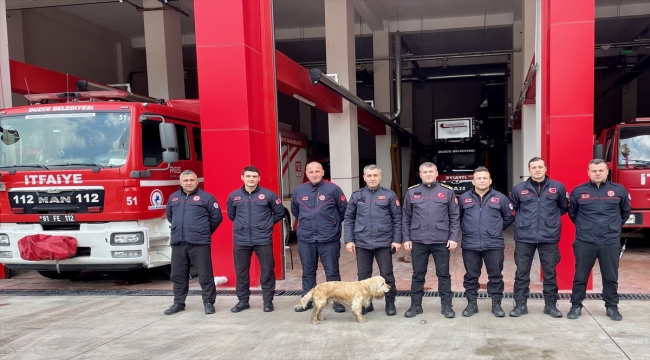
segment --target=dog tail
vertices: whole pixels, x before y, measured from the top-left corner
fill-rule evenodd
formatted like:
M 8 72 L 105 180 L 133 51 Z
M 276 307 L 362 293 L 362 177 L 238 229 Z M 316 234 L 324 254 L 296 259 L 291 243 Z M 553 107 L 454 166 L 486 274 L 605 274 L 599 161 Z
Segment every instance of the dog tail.
M 305 295 L 301 298 L 301 305 L 303 309 L 305 309 L 310 301 L 312 301 L 314 292 L 314 289 L 312 289 Z

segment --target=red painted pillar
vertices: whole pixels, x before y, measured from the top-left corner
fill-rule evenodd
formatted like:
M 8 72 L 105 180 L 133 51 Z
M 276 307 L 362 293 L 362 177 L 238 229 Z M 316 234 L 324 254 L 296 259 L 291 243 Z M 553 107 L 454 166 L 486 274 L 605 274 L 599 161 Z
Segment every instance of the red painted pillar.
M 0 265 L 0 279 L 5 279 L 6 277 L 6 271 L 3 265 Z
M 229 286 L 235 286 L 235 275 L 233 262 L 232 223 L 227 217 L 225 205 L 228 194 L 233 190 L 243 185 L 240 177 L 242 168 L 247 165 L 257 166 L 261 173 L 261 185 L 276 192 L 280 191 L 278 127 L 276 116 L 276 89 L 274 67 L 274 45 L 271 0 L 195 0 L 194 5 L 202 135 L 203 140 L 205 189 L 215 195 L 222 207 L 224 221 L 213 237 L 212 253 L 215 276 L 227 276 Z M 277 278 L 282 278 L 284 265 L 282 261 L 283 249 L 279 223 L 274 232 L 274 251 Z M 251 286 L 259 285 L 259 268 L 257 260 L 253 260 L 251 270 Z
M 578 184 L 588 181 L 587 166 L 592 157 L 593 133 L 594 84 L 595 4 L 595 0 L 544 0 L 542 4 L 541 49 L 542 61 L 542 118 L 541 135 L 542 157 L 547 159 L 549 174 L 565 184 L 569 192 Z M 560 290 L 571 290 L 575 265 L 572 247 L 575 233 L 575 229 L 568 216 L 564 216 L 560 248 L 562 259 L 557 268 L 557 279 Z M 592 288 L 591 278 L 588 289 Z

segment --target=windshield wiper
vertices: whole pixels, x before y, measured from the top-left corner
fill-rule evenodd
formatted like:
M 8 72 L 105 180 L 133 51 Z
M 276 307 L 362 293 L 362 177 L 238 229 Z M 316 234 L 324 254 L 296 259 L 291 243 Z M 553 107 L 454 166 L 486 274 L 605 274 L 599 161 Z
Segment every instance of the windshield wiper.
M 628 162 L 637 162 L 643 164 L 650 164 L 650 160 L 631 159 L 628 159 Z M 633 165 L 635 164 L 631 164 L 629 165 Z
M 44 165 L 38 164 L 21 164 L 19 165 L 10 165 L 0 166 L 0 168 L 24 168 L 22 167 L 31 168 L 39 168 L 47 170 L 49 170 L 49 168 Z
M 94 163 L 65 163 L 63 164 L 53 164 L 50 166 L 92 166 L 100 168 L 100 169 L 104 169 L 104 166 L 100 165 L 102 164 Z

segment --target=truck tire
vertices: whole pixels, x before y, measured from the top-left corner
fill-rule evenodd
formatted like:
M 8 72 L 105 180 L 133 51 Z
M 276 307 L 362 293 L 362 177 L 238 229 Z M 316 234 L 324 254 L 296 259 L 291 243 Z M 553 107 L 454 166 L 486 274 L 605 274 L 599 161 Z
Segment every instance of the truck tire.
M 57 271 L 38 271 L 39 274 L 47 278 L 52 279 L 71 279 L 75 277 L 81 273 L 81 271 L 63 271 L 60 273 L 55 272 Z

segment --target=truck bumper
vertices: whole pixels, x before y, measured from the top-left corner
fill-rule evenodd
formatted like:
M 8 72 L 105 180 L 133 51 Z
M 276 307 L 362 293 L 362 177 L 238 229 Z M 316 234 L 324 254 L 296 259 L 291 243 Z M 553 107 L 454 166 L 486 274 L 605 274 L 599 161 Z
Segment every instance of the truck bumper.
M 171 256 L 171 248 L 169 244 L 168 224 L 166 220 L 156 219 L 157 220 L 99 223 L 82 223 L 79 230 L 45 231 L 40 224 L 0 223 L 0 235 L 7 235 L 9 239 L 9 246 L 0 246 L 0 262 L 11 269 L 21 270 L 56 270 L 56 264 L 55 260 L 29 261 L 21 258 L 18 245 L 18 241 L 26 236 L 40 234 L 73 237 L 77 239 L 77 253 L 74 257 L 58 261 L 60 270 L 129 270 L 144 267 L 152 267 L 169 264 Z M 112 234 L 137 233 L 143 233 L 144 239 L 142 244 L 127 244 L 111 245 Z M 167 235 L 161 233 L 159 229 L 167 229 Z

